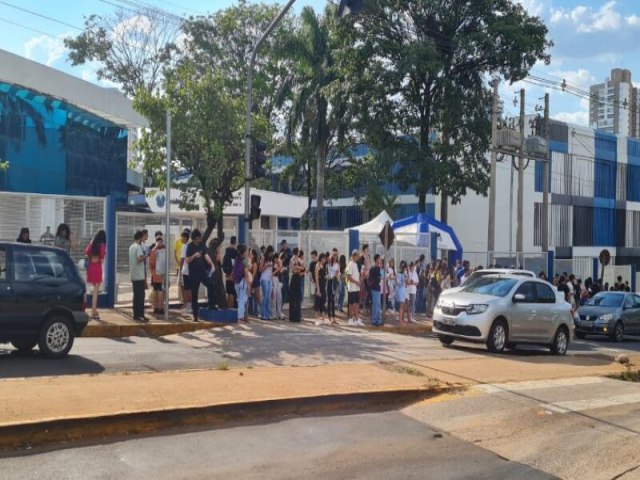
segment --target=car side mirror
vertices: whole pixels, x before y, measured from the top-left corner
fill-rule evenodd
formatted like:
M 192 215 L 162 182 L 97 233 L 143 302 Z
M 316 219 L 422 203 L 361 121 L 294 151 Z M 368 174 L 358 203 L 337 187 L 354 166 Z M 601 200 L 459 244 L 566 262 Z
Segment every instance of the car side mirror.
M 520 293 L 518 293 L 514 295 L 513 300 L 514 303 L 521 302 L 525 301 L 526 299 L 525 295 Z

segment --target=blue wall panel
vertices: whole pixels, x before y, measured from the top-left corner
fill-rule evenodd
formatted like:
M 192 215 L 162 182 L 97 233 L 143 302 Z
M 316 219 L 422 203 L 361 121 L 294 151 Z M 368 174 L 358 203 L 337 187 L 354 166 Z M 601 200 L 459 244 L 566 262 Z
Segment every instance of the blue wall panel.
M 615 209 L 605 208 L 594 208 L 593 239 L 593 246 L 611 246 L 615 245 Z

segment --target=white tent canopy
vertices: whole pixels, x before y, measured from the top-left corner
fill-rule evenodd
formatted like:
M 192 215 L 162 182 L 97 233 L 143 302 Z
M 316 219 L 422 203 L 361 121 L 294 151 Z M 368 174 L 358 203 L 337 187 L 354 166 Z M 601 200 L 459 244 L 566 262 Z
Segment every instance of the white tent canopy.
M 363 224 L 359 226 L 348 228 L 344 230 L 345 232 L 351 230 L 356 230 L 364 234 L 374 234 L 378 235 L 382 230 L 387 221 L 391 224 L 393 224 L 393 220 L 387 212 L 384 209 L 380 214 L 368 222 Z
M 261 196 L 261 205 L 262 215 L 292 218 L 301 218 L 307 210 L 308 204 L 308 198 L 304 197 L 268 191 L 251 188 L 251 194 Z M 150 209 L 154 213 L 165 213 L 165 194 L 164 190 L 152 189 L 147 189 L 146 201 Z M 233 201 L 224 207 L 224 215 L 230 215 L 237 216 L 244 215 L 244 188 L 234 192 Z M 200 210 L 194 211 L 182 210 L 176 202 L 180 199 L 181 193 L 179 189 L 172 189 L 171 194 L 172 203 L 171 208 L 171 212 L 176 213 L 198 216 L 204 213 L 202 200 L 198 194 L 195 202 L 201 206 Z

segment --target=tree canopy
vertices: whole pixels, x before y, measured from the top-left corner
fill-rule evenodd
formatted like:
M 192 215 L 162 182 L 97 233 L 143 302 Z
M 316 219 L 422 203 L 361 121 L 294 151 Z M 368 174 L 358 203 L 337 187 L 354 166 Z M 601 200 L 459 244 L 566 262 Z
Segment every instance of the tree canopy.
M 442 0 L 378 0 L 369 3 L 359 16 L 341 22 L 341 34 L 348 39 L 337 58 L 349 81 L 343 87 L 357 109 L 358 125 L 368 144 L 381 155 L 397 161 L 400 167 L 393 176 L 401 187 L 413 186 L 418 196 L 419 211 L 424 213 L 426 193 L 444 193 L 456 201 L 468 188 L 486 194 L 488 165 L 483 157 L 490 140 L 489 81 L 493 74 L 510 81 L 522 80 L 536 61 L 549 62 L 547 50 L 552 44 L 546 39 L 547 29 L 539 18 L 528 15 L 522 6 L 509 0 L 448 1 Z

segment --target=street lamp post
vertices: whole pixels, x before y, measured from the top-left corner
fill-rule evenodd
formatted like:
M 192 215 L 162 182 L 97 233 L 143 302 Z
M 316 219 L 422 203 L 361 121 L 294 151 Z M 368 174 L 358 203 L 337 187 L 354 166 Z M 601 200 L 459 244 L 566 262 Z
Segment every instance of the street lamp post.
M 289 0 L 277 16 L 271 23 L 253 48 L 248 68 L 247 83 L 247 100 L 246 117 L 245 140 L 245 172 L 244 195 L 244 219 L 243 226 L 239 226 L 239 235 L 238 236 L 245 239 L 245 243 L 248 243 L 248 232 L 251 219 L 250 214 L 250 183 L 252 178 L 251 165 L 251 158 L 253 146 L 251 113 L 253 108 L 252 93 L 253 72 L 258 51 L 266 39 L 280 23 L 293 5 L 296 0 Z M 341 0 L 338 10 L 338 15 L 343 16 L 350 14 L 357 14 L 364 6 L 364 0 Z M 243 236 L 240 232 L 244 227 Z
M 250 216 L 250 184 L 252 175 L 251 170 L 251 158 L 253 145 L 252 132 L 252 110 L 253 106 L 252 95 L 252 91 L 253 73 L 258 51 L 266 39 L 279 24 L 295 2 L 297 0 L 290 0 L 271 23 L 267 29 L 260 38 L 252 50 L 251 58 L 249 63 L 247 81 L 247 100 L 246 117 L 245 140 L 245 172 L 244 195 L 244 225 L 239 228 L 244 228 L 244 235 L 237 235 L 241 238 L 245 238 L 245 243 L 248 243 L 248 233 L 251 219 Z

